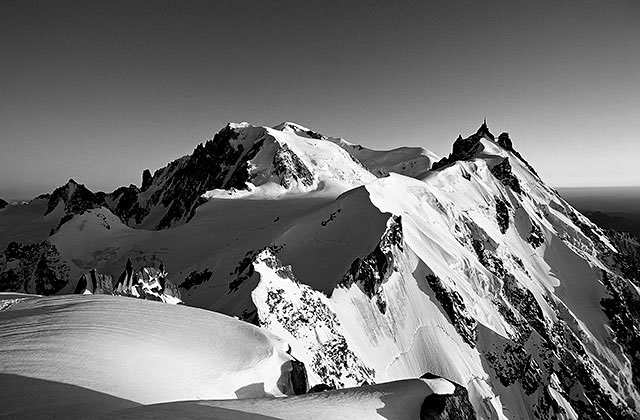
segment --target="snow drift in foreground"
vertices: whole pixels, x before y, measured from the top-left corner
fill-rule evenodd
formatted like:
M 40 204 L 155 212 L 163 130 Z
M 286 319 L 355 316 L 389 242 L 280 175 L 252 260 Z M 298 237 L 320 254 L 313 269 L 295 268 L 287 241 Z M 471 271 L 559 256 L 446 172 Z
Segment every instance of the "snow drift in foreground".
M 86 415 L 106 409 L 179 400 L 243 398 L 294 394 L 290 374 L 292 367 L 287 344 L 273 335 L 252 325 L 214 312 L 122 297 L 95 295 L 48 297 L 28 297 L 11 295 L 12 304 L 0 311 L 0 394 L 2 402 L 2 415 L 26 416 L 39 406 L 44 410 L 53 404 L 70 415 Z M 48 402 L 41 399 L 57 395 Z

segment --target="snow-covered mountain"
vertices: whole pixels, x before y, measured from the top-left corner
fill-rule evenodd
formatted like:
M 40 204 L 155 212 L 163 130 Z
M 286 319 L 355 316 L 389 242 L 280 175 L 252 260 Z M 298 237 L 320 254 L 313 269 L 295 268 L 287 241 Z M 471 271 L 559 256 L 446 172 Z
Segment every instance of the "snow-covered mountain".
M 516 149 L 507 132 L 495 137 L 485 123 L 473 135 L 455 140 L 450 155 L 440 159 L 420 148 L 401 148 L 386 152 L 369 150 L 289 122 L 270 128 L 230 123 L 211 140 L 151 175 L 145 171 L 142 186 L 123 187 L 109 194 L 91 192 L 74 181 L 23 206 L 10 206 L 0 211 L 0 290 L 55 295 L 88 289 L 77 281 L 90 271 L 117 279 L 129 258 L 135 266 L 152 268 L 178 286 L 174 295 L 189 305 L 231 315 L 259 326 L 290 345 L 290 357 L 304 364 L 308 387 L 344 388 L 420 377 L 428 372 L 463 386 L 477 418 L 542 419 L 640 418 L 640 270 L 638 242 L 627 236 L 601 230 L 548 187 Z M 178 410 L 198 410 L 192 406 L 173 407 Z
M 420 147 L 401 147 L 390 150 L 383 151 L 370 149 L 360 145 L 353 144 L 341 138 L 331 137 L 323 135 L 298 124 L 289 122 L 285 122 L 273 128 L 281 131 L 294 133 L 298 136 L 324 140 L 332 142 L 344 149 L 354 158 L 364 165 L 369 171 L 378 177 L 386 176 L 392 172 L 397 173 L 416 178 L 422 178 L 431 167 L 438 159 L 437 155 Z

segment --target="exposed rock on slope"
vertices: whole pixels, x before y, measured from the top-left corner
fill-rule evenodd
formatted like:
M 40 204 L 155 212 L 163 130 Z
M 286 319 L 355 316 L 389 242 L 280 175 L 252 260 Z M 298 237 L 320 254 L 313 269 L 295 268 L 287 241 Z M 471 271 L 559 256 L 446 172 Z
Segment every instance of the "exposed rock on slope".
M 182 304 L 178 287 L 167 279 L 168 274 L 161 263 L 159 268 L 153 267 L 143 267 L 138 272 L 134 273 L 132 261 L 128 259 L 124 270 L 114 285 L 112 276 L 99 273 L 94 269 L 89 272 L 82 275 L 79 280 L 73 294 L 103 294 L 132 297 L 146 300 L 161 301 L 167 303 L 178 304 Z
M 476 418 L 476 414 L 471 403 L 470 404 L 467 389 L 455 383 L 455 391 L 451 394 L 439 394 L 435 393 L 428 396 L 422 405 L 420 413 L 420 420 L 472 420 Z M 431 379 L 439 377 L 431 374 L 426 374 L 421 377 Z
M 0 291 L 6 291 L 41 294 L 42 295 L 55 294 L 68 284 L 70 271 L 68 265 L 61 257 L 56 247 L 47 240 L 40 243 L 29 243 L 23 244 L 16 242 L 9 243 L 4 251 L 0 255 Z
M 144 267 L 134 274 L 132 262 L 128 259 L 125 269 L 120 276 L 113 289 L 115 295 L 135 297 L 141 299 L 160 301 L 167 303 L 179 304 L 183 302 L 180 299 L 180 293 L 177 287 L 167 279 L 168 273 L 166 272 L 163 263 L 158 267 Z
M 87 189 L 84 185 L 76 183 L 73 179 L 69 179 L 68 183 L 54 190 L 49 198 L 48 203 L 47 210 L 44 215 L 46 215 L 54 211 L 58 205 L 62 204 L 65 215 L 81 214 L 85 211 L 99 206 L 100 199 L 93 193 Z
M 517 193 L 521 193 L 520 184 L 517 177 L 513 174 L 511 170 L 511 166 L 509 163 L 509 158 L 505 157 L 502 161 L 491 168 L 491 173 L 506 186 L 510 187 L 513 191 Z
M 113 281 L 112 277 L 104 274 L 97 273 L 95 269 L 82 275 L 77 284 L 74 294 L 113 294 Z
M 382 294 L 382 286 L 392 273 L 394 269 L 393 250 L 402 251 L 403 243 L 401 216 L 392 216 L 387 223 L 387 227 L 380 241 L 374 250 L 369 254 L 362 258 L 357 258 L 352 264 L 349 270 L 344 276 L 338 286 L 348 288 L 355 283 L 372 300 L 375 296 L 375 300 L 381 313 L 385 313 L 386 307 L 386 303 Z
M 293 355 L 304 363 L 308 370 L 311 381 L 310 385 L 321 383 L 340 388 L 372 383 L 374 374 L 373 370 L 364 365 L 350 349 L 342 332 L 342 327 L 335 314 L 328 304 L 326 296 L 298 282 L 288 266 L 283 266 L 271 247 L 256 254 L 251 263 L 252 283 L 258 282 L 251 294 L 253 303 L 256 309 L 259 325 L 291 343 Z
M 88 210 L 100 207 L 102 203 L 102 197 L 93 193 L 83 185 L 76 183 L 72 178 L 66 184 L 54 190 L 52 194 L 48 197 L 47 209 L 43 216 L 46 216 L 58 209 L 61 209 L 59 213 L 59 223 L 56 229 L 50 233 L 53 233 L 74 216 L 81 214 Z

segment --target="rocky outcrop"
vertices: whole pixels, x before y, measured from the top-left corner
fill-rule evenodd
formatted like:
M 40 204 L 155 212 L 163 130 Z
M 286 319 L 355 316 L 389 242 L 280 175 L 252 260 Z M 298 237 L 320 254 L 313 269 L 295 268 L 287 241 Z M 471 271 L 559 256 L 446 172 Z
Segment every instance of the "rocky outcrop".
M 266 141 L 273 141 L 276 145 L 271 168 L 266 168 L 266 172 L 260 174 L 267 179 L 274 179 L 287 189 L 296 184 L 305 187 L 311 187 L 315 181 L 313 174 L 296 153 L 291 150 L 287 144 L 277 142 L 270 137 L 266 129 L 240 126 L 229 124 L 210 140 L 197 146 L 191 155 L 183 157 L 156 171 L 152 176 L 147 169 L 143 173 L 141 189 L 134 186 L 124 187 L 106 195 L 105 200 L 109 208 L 127 224 L 134 227 L 144 223 L 146 218 L 152 211 L 161 212 L 162 216 L 155 225 L 147 227 L 159 230 L 187 222 L 195 215 L 196 208 L 205 202 L 202 195 L 208 191 L 218 189 L 247 189 L 247 182 L 252 181 L 254 168 L 251 162 L 262 149 Z
M 60 291 L 69 281 L 70 269 L 67 264 L 61 257 L 56 247 L 47 240 L 40 243 L 28 243 L 10 242 L 0 256 L 0 291 L 7 291 L 29 293 L 34 293 L 42 295 L 51 295 Z
M 68 183 L 54 190 L 49 199 L 45 216 L 50 213 L 62 202 L 64 205 L 64 210 L 65 214 L 81 214 L 87 210 L 95 208 L 100 206 L 101 200 L 94 193 L 87 189 L 84 185 L 76 183 L 73 179 L 69 179 Z
M 338 287 L 350 288 L 352 284 L 356 284 L 365 294 L 370 300 L 375 298 L 379 311 L 384 314 L 386 310 L 387 305 L 382 294 L 382 285 L 394 271 L 394 251 L 397 250 L 401 252 L 403 248 L 403 240 L 401 216 L 391 216 L 387 222 L 387 227 L 378 244 L 372 252 L 364 257 L 356 259 L 352 264 L 349 270 L 338 284 Z
M 195 209 L 205 201 L 201 196 L 206 192 L 213 189 L 244 189 L 249 178 L 248 162 L 260 149 L 263 140 L 257 140 L 247 151 L 242 144 L 235 142 L 240 133 L 230 125 L 228 125 L 210 140 L 197 146 L 192 154 L 181 158 L 158 170 L 152 176 L 148 169 L 143 172 L 141 189 L 135 186 L 121 187 L 109 194 L 103 194 L 101 202 L 122 220 L 126 225 L 135 226 L 141 224 L 154 208 L 161 208 L 162 216 L 156 224 L 150 228 L 163 229 L 189 221 L 195 214 Z
M 323 392 L 333 390 L 336 388 L 323 383 L 322 383 L 320 384 L 315 385 L 308 390 L 308 393 L 312 393 Z
M 610 326 L 613 332 L 616 341 L 620 344 L 631 361 L 633 380 L 636 389 L 640 391 L 640 295 L 637 289 L 627 280 L 619 276 L 602 271 L 602 279 L 610 296 L 602 299 L 601 304 L 604 311 L 610 321 Z
M 257 316 L 260 326 L 278 335 L 293 346 L 292 355 L 304 363 L 314 381 L 329 385 L 336 388 L 372 383 L 376 373 L 364 364 L 349 347 L 339 320 L 330 306 L 326 296 L 308 286 L 298 283 L 289 267 L 282 264 L 272 248 L 266 248 L 254 254 L 252 261 L 252 281 L 257 281 L 258 285 L 251 293 L 253 302 L 257 310 Z
M 167 210 L 164 216 L 157 225 L 157 229 L 167 228 L 177 221 L 182 220 L 188 221 L 195 213 L 195 208 L 202 203 L 200 196 L 206 191 L 218 188 L 227 189 L 231 188 L 242 189 L 249 177 L 246 161 L 252 158 L 259 149 L 259 144 L 246 152 L 241 144 L 231 143 L 240 134 L 229 125 L 214 136 L 212 140 L 197 146 L 192 155 L 173 162 L 169 166 L 158 171 L 154 174 L 151 183 L 161 186 L 160 194 L 152 195 L 146 207 L 150 207 L 162 204 Z M 239 161 L 243 155 L 245 160 Z
M 150 207 L 142 207 L 140 201 L 140 191 L 135 185 L 131 185 L 128 187 L 122 187 L 117 189 L 109 195 L 109 201 L 112 203 L 109 207 L 113 213 L 121 219 L 125 223 L 136 224 L 140 224 L 150 212 Z
M 60 204 L 63 204 L 63 214 L 58 225 L 51 233 L 55 233 L 65 223 L 73 218 L 73 216 L 82 214 L 88 210 L 98 208 L 104 204 L 104 194 L 95 194 L 88 189 L 84 185 L 76 183 L 72 178 L 66 184 L 54 190 L 48 198 L 47 208 L 44 215 L 46 216 L 53 212 Z
M 498 136 L 497 143 L 504 149 L 508 151 L 513 151 L 513 145 L 509 135 L 507 132 L 503 132 Z
M 211 278 L 213 273 L 208 269 L 205 269 L 201 271 L 193 271 L 189 273 L 182 283 L 179 284 L 179 287 L 188 290 L 207 281 Z
M 606 236 L 604 232 L 596 225 L 591 222 L 591 221 L 574 210 L 570 208 L 566 213 L 572 222 L 582 233 L 586 237 L 590 240 L 594 248 L 600 253 L 606 256 L 610 253 L 611 249 L 605 242 Z
M 505 234 L 508 229 L 509 225 L 509 207 L 507 203 L 503 200 L 497 197 L 495 198 L 496 205 L 496 220 L 500 230 L 502 234 Z
M 8 206 L 8 202 L 0 198 L 0 210 Z
M 521 155 L 518 151 L 513 148 L 512 140 L 511 140 L 508 132 L 504 132 L 499 135 L 497 142 L 500 146 L 504 149 L 510 152 L 515 156 L 522 162 L 523 162 L 529 171 L 531 171 L 534 175 L 539 176 L 535 170 Z
M 308 383 L 308 379 L 305 364 L 295 359 L 292 359 L 291 362 L 292 369 L 290 375 L 293 390 L 295 395 L 301 395 L 307 393 Z
M 152 177 L 151 173 L 149 169 L 145 169 L 143 172 L 142 177 L 141 191 L 145 191 L 151 186 L 152 182 Z
M 286 144 L 282 144 L 275 153 L 273 161 L 274 174 L 280 179 L 280 183 L 283 187 L 287 188 L 296 182 L 308 187 L 313 185 L 314 181 L 313 175 L 307 167 L 300 159 Z
M 517 177 L 513 174 L 511 165 L 509 162 L 509 158 L 505 157 L 501 162 L 497 164 L 490 168 L 491 173 L 505 186 L 511 188 L 515 193 L 521 194 L 522 192 L 521 186 L 519 181 Z
M 476 413 L 469 399 L 467 389 L 459 385 L 450 381 L 455 387 L 455 391 L 451 394 L 447 395 L 434 393 L 426 397 L 421 407 L 420 416 L 420 420 L 476 420 Z M 430 379 L 439 378 L 438 376 L 428 373 L 422 376 L 422 378 Z
M 113 294 L 116 295 L 133 297 L 141 299 L 160 301 L 167 303 L 177 304 L 182 303 L 180 293 L 177 287 L 171 282 L 166 279 L 168 275 L 162 263 L 158 268 L 154 267 L 143 267 L 138 272 L 134 273 L 132 261 L 128 259 L 124 270 L 114 287 Z
M 543 245 L 545 241 L 545 237 L 543 232 L 539 225 L 533 221 L 531 221 L 531 228 L 530 233 L 526 240 L 533 248 L 537 248 Z
M 98 273 L 94 268 L 88 273 L 83 274 L 79 280 L 74 291 L 74 294 L 113 294 L 113 278 L 108 275 Z
M 485 120 L 476 133 L 464 139 L 460 134 L 453 144 L 452 151 L 448 156 L 433 164 L 432 169 L 436 170 L 448 166 L 457 161 L 469 160 L 475 157 L 483 148 L 481 141 L 484 138 L 494 140 L 494 136 L 489 130 Z
M 469 315 L 463 299 L 457 291 L 448 289 L 438 277 L 434 275 L 428 275 L 426 278 L 427 282 L 434 293 L 437 300 L 453 325 L 464 341 L 472 347 L 476 347 L 477 335 L 477 321 Z

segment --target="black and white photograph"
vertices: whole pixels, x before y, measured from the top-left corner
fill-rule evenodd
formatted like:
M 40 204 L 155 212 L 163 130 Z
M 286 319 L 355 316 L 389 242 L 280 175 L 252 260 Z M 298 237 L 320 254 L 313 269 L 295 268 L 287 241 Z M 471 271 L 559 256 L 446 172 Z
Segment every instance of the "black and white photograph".
M 417 420 L 640 420 L 640 2 L 633 0 L 343 0 L 0 0 L 0 419 Z

